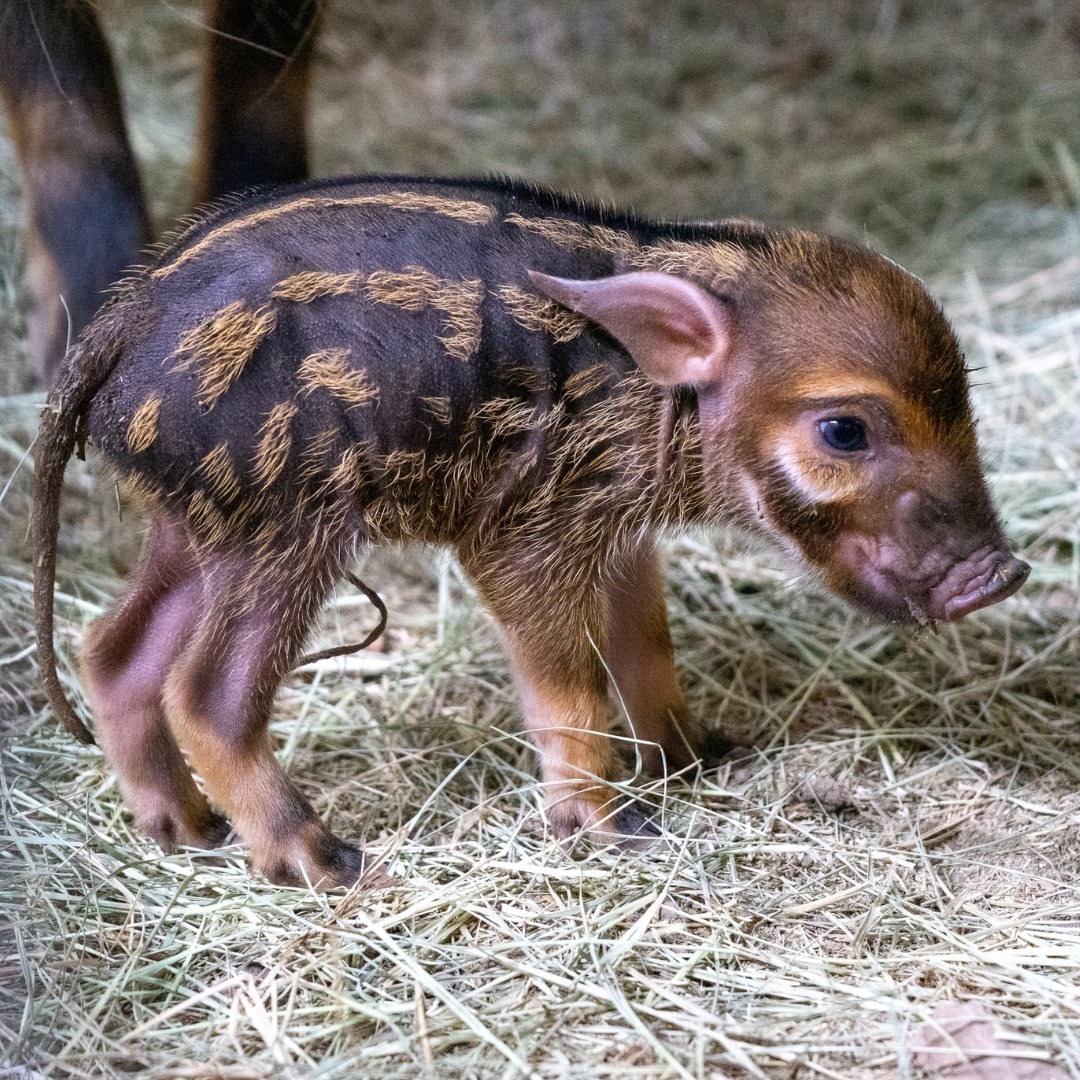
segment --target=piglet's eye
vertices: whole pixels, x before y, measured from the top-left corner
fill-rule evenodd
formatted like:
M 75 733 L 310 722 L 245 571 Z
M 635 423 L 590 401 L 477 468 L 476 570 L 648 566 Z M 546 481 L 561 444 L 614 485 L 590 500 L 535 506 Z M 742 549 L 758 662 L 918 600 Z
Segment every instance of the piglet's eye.
M 820 421 L 818 425 L 823 440 L 831 449 L 842 452 L 854 452 L 866 449 L 868 444 L 864 422 L 856 417 L 836 417 Z

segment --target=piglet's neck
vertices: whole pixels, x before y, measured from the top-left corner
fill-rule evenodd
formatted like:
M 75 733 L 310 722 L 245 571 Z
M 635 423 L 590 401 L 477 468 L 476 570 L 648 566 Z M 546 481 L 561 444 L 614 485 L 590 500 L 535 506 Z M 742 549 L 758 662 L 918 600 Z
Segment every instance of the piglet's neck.
M 655 418 L 654 464 L 651 470 L 651 521 L 658 527 L 682 527 L 715 524 L 715 499 L 709 501 L 704 468 L 698 395 L 692 387 L 674 387 L 661 390 Z

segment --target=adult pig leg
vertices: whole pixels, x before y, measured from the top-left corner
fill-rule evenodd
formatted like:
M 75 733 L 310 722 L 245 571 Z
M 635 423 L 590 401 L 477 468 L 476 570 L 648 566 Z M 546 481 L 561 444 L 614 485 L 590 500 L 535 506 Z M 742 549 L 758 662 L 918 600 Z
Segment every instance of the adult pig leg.
M 139 826 L 169 852 L 179 845 L 214 847 L 223 842 L 229 830 L 225 818 L 213 812 L 195 784 L 162 710 L 162 688 L 171 667 L 190 636 L 203 601 L 202 583 L 183 527 L 162 517 L 155 519 L 135 583 L 107 614 L 92 623 L 81 657 L 82 680 L 92 705 L 98 741 L 117 774 L 121 791 Z
M 29 349 L 45 379 L 50 380 L 68 344 L 96 312 L 105 291 L 137 258 L 148 238 L 149 228 L 142 188 L 125 129 L 122 108 L 110 54 L 91 5 L 87 0 L 27 0 L 0 5 L 0 92 L 25 181 L 28 209 L 27 266 L 24 284 Z
M 273 754 L 267 732 L 275 691 L 296 660 L 313 618 L 341 570 L 342 559 L 329 556 L 314 543 L 277 547 L 271 552 L 238 542 L 225 551 L 216 550 L 203 556 L 205 607 L 191 640 L 166 681 L 164 700 L 169 724 L 214 803 L 222 808 L 249 849 L 254 867 L 276 884 L 311 885 L 323 888 L 352 885 L 359 877 L 365 864 L 360 850 L 337 839 L 286 775 Z
M 210 8 L 200 116 L 200 158 L 197 170 L 195 197 L 197 203 L 258 184 L 298 181 L 308 176 L 307 129 L 307 103 L 311 64 L 323 0 L 217 0 Z

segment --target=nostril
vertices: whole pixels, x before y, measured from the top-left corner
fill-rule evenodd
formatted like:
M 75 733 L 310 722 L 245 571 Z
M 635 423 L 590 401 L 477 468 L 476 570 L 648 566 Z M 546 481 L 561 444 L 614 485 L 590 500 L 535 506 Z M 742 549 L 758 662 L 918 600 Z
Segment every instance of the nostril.
M 987 584 L 987 595 L 996 601 L 1004 599 L 1016 592 L 1025 582 L 1031 571 L 1030 565 L 1014 556 L 1010 557 L 996 568 Z

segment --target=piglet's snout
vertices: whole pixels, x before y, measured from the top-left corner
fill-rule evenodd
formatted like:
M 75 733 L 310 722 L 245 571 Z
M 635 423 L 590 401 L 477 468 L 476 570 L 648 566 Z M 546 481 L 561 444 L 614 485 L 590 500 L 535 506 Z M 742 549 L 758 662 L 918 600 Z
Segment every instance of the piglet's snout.
M 920 561 L 925 566 L 940 559 L 951 562 L 951 566 L 930 590 L 920 607 L 933 619 L 954 622 L 973 612 L 1008 598 L 1020 588 L 1030 574 L 1030 566 L 1010 552 L 1001 532 L 984 484 L 977 478 L 954 477 L 951 484 L 940 483 L 941 491 L 909 491 L 897 500 L 896 531 L 906 542 L 907 549 L 925 552 Z
M 1003 600 L 1015 593 L 1025 582 L 1031 569 L 1028 564 L 1007 552 L 994 552 L 976 566 L 968 566 L 969 573 L 960 581 L 954 577 L 950 596 L 944 599 L 942 617 L 947 621 L 956 621 L 973 612 Z

